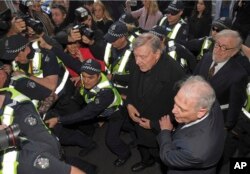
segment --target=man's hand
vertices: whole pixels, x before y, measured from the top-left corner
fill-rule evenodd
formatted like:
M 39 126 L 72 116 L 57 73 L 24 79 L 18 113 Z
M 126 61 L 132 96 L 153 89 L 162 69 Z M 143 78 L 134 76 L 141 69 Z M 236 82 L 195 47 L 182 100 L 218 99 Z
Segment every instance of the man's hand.
M 170 116 L 168 115 L 164 115 L 159 121 L 160 126 L 161 130 L 171 130 L 169 131 L 173 130 L 173 125 L 170 120 Z
M 47 123 L 49 128 L 54 128 L 57 123 L 58 125 L 58 117 L 54 117 L 50 119 L 45 121 L 46 125 Z
M 16 33 L 20 33 L 26 29 L 26 24 L 24 20 L 20 18 L 13 18 L 12 23 L 13 26 Z
M 71 29 L 70 34 L 68 36 L 68 41 L 71 42 L 75 42 L 81 40 L 81 35 L 79 31 L 79 29 Z
M 140 114 L 136 108 L 131 104 L 128 104 L 127 107 L 128 113 L 130 117 L 134 122 L 139 123 L 140 119 Z
M 151 129 L 150 124 L 150 120 L 142 117 L 141 119 L 140 117 L 139 125 L 144 128 L 147 129 Z
M 83 35 L 82 38 L 82 42 L 88 45 L 93 45 L 94 44 L 94 40 L 92 40 L 87 37 Z

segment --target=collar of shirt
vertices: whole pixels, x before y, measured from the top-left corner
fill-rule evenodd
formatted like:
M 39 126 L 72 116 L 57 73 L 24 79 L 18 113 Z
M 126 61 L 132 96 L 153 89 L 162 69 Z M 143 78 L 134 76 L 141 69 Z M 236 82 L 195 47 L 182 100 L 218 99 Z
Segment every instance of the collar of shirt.
M 208 113 L 203 117 L 202 118 L 190 123 L 184 125 L 181 129 L 183 129 L 194 125 L 197 124 L 202 121 L 206 118 L 208 117 L 209 113 Z
M 223 62 L 217 63 L 217 66 L 215 66 L 214 76 L 226 63 L 230 60 L 228 58 L 227 60 Z M 214 64 L 214 62 L 213 62 L 210 67 L 211 68 Z

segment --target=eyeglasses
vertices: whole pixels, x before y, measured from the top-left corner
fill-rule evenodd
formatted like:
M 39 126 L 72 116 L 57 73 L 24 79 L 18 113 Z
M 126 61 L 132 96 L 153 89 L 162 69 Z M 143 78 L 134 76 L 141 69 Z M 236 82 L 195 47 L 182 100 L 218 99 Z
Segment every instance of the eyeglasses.
M 221 51 L 226 51 L 231 50 L 236 48 L 237 47 L 230 48 L 226 48 L 226 46 L 225 45 L 221 45 L 217 42 L 215 42 L 214 47 L 216 48 L 220 48 Z
M 218 32 L 219 32 L 221 31 L 222 30 L 215 27 L 212 27 L 212 30 Z

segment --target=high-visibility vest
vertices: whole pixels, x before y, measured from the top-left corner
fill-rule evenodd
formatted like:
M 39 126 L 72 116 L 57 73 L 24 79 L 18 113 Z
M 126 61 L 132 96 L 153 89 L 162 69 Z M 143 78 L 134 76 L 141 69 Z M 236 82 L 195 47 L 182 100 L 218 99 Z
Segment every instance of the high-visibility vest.
M 29 68 L 28 73 L 33 75 L 34 76 L 38 78 L 44 78 L 43 71 L 41 68 L 42 58 L 42 54 L 38 45 L 38 44 L 37 40 L 36 42 L 33 42 L 32 46 L 35 51 L 35 53 L 33 59 L 30 60 L 30 64 Z M 62 62 L 58 57 L 57 60 L 61 67 L 62 65 L 64 69 L 64 74 L 62 79 L 60 83 L 57 87 L 55 91 L 56 94 L 58 94 L 64 87 L 66 83 L 69 76 L 69 72 L 68 71 Z M 14 60 L 12 63 L 12 68 L 15 70 L 19 70 L 23 71 L 18 67 L 18 65 Z M 46 57 L 45 58 L 46 60 Z
M 201 60 L 204 54 L 204 50 L 205 50 L 209 49 L 212 43 L 211 37 L 206 37 L 203 42 L 200 53 L 199 54 L 197 57 L 198 62 L 200 60 Z
M 160 25 L 161 27 L 167 18 L 167 16 L 163 16 L 165 17 L 162 17 L 159 23 L 159 27 Z
M 180 19 L 178 23 L 175 25 L 170 33 L 168 33 L 167 37 L 170 39 L 174 40 L 175 39 L 177 35 L 179 30 L 183 24 L 187 24 L 186 23 L 183 19 Z
M 127 64 L 129 59 L 132 52 L 131 50 L 127 49 L 120 59 L 117 62 L 112 68 L 110 62 L 111 55 L 112 45 L 113 44 L 107 43 L 105 51 L 104 60 L 106 67 L 106 71 L 109 75 L 110 73 L 115 74 L 127 74 L 130 72 L 126 72 L 125 68 Z
M 84 97 L 85 101 L 87 104 L 94 101 L 96 97 L 96 96 L 100 91 L 102 89 L 112 89 L 113 93 L 114 93 L 114 97 L 113 102 L 98 116 L 103 117 L 107 117 L 111 115 L 113 113 L 119 109 L 119 105 L 120 107 L 123 103 L 122 99 L 119 93 L 118 92 L 112 85 L 107 78 L 102 72 L 101 74 L 101 80 L 96 86 L 89 90 L 91 91 L 88 91 L 92 94 L 91 97 L 86 92 L 85 94 L 83 86 L 80 90 L 80 94 Z
M 12 88 L 2 88 L 0 91 L 7 91 L 11 93 L 11 95 L 12 103 L 10 103 L 5 106 L 3 110 L 3 114 L 1 116 L 1 123 L 6 125 L 8 126 L 12 124 L 14 119 L 14 111 L 13 106 L 14 106 L 19 102 L 31 101 L 30 100 L 30 99 L 22 94 L 16 90 Z M 18 162 L 17 160 L 19 151 L 12 149 L 12 150 L 8 152 L 6 151 L 3 156 L 2 167 L 2 168 L 0 171 L 1 174 L 17 174 L 17 170 Z
M 22 75 L 15 76 L 11 77 L 11 80 L 9 84 L 9 88 L 15 88 L 14 84 L 16 83 L 14 82 L 24 78 L 29 78 L 27 76 L 22 74 Z M 35 107 L 36 108 L 38 108 L 39 102 L 39 100 L 38 100 L 32 99 L 34 100 L 31 100 Z
M 176 61 L 178 61 L 180 65 L 184 68 L 188 67 L 187 66 L 187 63 L 186 59 L 182 58 L 179 59 L 181 60 L 177 60 L 177 54 L 176 50 L 172 50 L 168 52 L 168 55 Z M 175 46 L 175 42 L 172 40 L 168 42 L 168 47 L 170 48 Z
M 247 94 L 247 100 L 245 105 L 242 109 L 243 113 L 250 119 L 250 81 L 247 86 L 246 92 Z

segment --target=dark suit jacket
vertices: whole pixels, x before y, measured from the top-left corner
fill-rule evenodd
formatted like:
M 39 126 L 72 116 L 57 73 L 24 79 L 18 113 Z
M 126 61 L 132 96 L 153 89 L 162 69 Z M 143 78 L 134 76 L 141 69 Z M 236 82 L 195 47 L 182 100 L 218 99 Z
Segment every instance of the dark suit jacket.
M 145 73 L 141 72 L 137 65 L 130 79 L 127 99 L 127 103 L 132 105 L 136 107 L 142 117 L 149 119 L 151 122 L 151 130 L 145 129 L 136 124 L 135 126 L 139 144 L 150 147 L 157 147 L 156 136 L 160 130 L 159 123 L 159 119 L 164 115 L 170 113 L 173 107 L 173 99 L 176 93 L 176 90 L 174 90 L 174 86 L 177 81 L 183 78 L 184 74 L 183 70 L 178 63 L 164 53 L 163 53 L 160 59 L 157 63 L 149 72 Z M 139 95 L 143 92 L 140 87 L 140 82 L 144 75 L 150 75 L 147 81 L 144 86 L 144 95 Z
M 160 146 L 160 156 L 162 161 L 168 168 L 168 174 L 215 174 L 216 169 L 216 165 L 221 157 L 223 151 L 225 134 L 223 122 L 223 115 L 220 108 L 218 103 L 216 102 L 213 106 L 207 117 L 203 120 L 191 126 L 183 128 L 177 128 L 177 130 L 171 134 L 171 131 L 166 130 L 162 130 L 157 139 Z
M 247 83 L 247 78 L 248 76 L 246 71 L 242 65 L 240 65 L 239 60 L 241 55 L 237 54 L 230 59 L 212 78 L 208 80 L 214 89 L 216 93 L 217 100 L 219 101 L 220 105 L 229 104 L 229 109 L 224 112 L 225 122 L 225 126 L 230 129 L 236 124 L 238 116 L 244 103 L 245 99 L 245 91 Z M 212 62 L 212 53 L 207 53 L 199 63 L 196 68 L 194 72 L 195 75 L 200 75 L 207 79 L 209 69 Z

